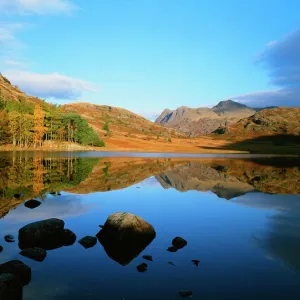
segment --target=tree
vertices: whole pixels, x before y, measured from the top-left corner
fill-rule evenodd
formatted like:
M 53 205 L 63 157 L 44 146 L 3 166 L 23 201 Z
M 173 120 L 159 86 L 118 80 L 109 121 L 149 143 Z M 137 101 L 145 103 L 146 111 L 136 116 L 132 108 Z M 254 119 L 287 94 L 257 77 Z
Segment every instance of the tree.
M 45 114 L 43 110 L 39 104 L 36 104 L 34 110 L 34 144 L 35 148 L 38 144 L 41 148 L 42 144 L 44 135 L 47 131 L 47 129 L 44 125 L 44 122 Z
M 107 131 L 108 134 L 110 130 L 109 129 L 109 123 L 110 122 L 106 121 L 103 126 L 103 130 Z

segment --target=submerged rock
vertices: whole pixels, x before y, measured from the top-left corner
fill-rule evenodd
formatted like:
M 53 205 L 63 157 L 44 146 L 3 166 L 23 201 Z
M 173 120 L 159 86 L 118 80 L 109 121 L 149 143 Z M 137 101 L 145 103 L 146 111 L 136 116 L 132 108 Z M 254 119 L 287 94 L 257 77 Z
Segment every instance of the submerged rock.
M 167 251 L 172 252 L 177 252 L 178 249 L 176 247 L 172 246 L 170 247 L 169 248 L 168 246 Z
M 32 209 L 36 208 L 41 205 L 41 202 L 37 200 L 33 199 L 26 201 L 24 204 L 25 207 Z
M 83 238 L 78 241 L 78 243 L 80 243 L 83 247 L 87 249 L 88 248 L 90 248 L 96 245 L 97 241 L 97 238 L 92 236 L 87 236 Z
M 70 231 L 71 230 L 64 229 L 64 220 L 53 218 L 31 223 L 23 227 L 19 231 L 19 248 L 22 250 L 28 248 L 38 247 L 46 250 L 50 250 L 58 248 L 69 245 L 75 242 L 76 238 L 75 234 Z
M 12 274 L 8 273 L 4 273 L 0 275 L 0 299 L 3 300 L 22 300 L 23 296 L 23 289 L 22 285 L 20 281 L 17 277 Z
M 170 261 L 167 263 L 173 266 L 177 266 L 176 265 L 174 262 Z
M 6 235 L 4 238 L 5 241 L 9 243 L 15 242 L 15 237 L 12 235 Z
M 33 247 L 35 248 L 30 248 L 22 250 L 19 254 L 28 258 L 32 259 L 36 261 L 41 262 L 46 258 L 47 254 L 46 250 L 42 249 L 43 248 Z
M 200 262 L 200 260 L 192 260 L 193 264 L 197 266 L 197 268 Z
M 111 215 L 110 215 L 104 225 L 103 229 L 98 232 L 97 237 L 109 257 L 124 266 L 131 262 L 136 257 L 152 242 L 156 235 L 154 228 L 147 222 L 141 218 L 133 214 L 127 213 L 116 213 Z
M 0 275 L 6 273 L 12 274 L 19 279 L 21 283 L 23 286 L 28 284 L 31 280 L 31 268 L 22 262 L 18 260 L 13 260 L 2 264 L 0 264 Z
M 0 254 L 3 250 L 3 248 L 0 244 Z
M 149 261 L 153 261 L 153 259 L 151 255 L 145 255 L 143 256 L 142 257 L 142 258 Z
M 143 263 L 141 264 L 136 267 L 139 273 L 140 272 L 144 272 L 148 269 L 148 265 L 145 263 Z
M 184 239 L 180 237 L 175 237 L 172 242 L 172 244 L 175 248 L 180 249 L 184 248 L 187 244 L 187 241 Z
M 188 290 L 183 290 L 179 292 L 179 294 L 182 298 L 191 297 L 192 297 L 193 294 L 192 291 Z

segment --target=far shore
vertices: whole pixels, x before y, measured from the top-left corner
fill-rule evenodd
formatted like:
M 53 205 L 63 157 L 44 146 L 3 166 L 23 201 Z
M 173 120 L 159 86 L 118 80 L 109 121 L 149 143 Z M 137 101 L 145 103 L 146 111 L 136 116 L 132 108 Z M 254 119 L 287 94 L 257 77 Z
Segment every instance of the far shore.
M 263 154 L 275 156 L 300 156 L 300 145 L 297 144 L 293 145 L 288 144 L 278 145 L 273 144 L 272 141 L 263 143 L 252 141 L 223 139 L 206 136 L 190 139 L 172 139 L 172 142 L 167 142 L 151 140 L 147 140 L 125 137 L 116 136 L 114 137 L 109 137 L 105 139 L 105 147 L 101 147 L 85 146 L 74 143 L 62 142 L 58 143 L 46 144 L 42 147 L 35 148 L 33 147 L 14 147 L 11 145 L 4 145 L 0 146 L 0 151 L 7 152 L 19 151 L 48 152 L 80 152 L 87 151 L 110 152 L 121 152 L 128 153 L 132 152 L 143 153 L 200 154 Z

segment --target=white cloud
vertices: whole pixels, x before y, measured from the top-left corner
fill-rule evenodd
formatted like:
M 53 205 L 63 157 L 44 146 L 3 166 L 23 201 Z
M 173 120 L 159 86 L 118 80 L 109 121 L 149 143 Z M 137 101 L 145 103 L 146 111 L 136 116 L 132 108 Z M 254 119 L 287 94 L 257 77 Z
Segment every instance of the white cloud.
M 270 82 L 273 86 L 277 87 L 277 89 L 265 91 L 262 91 L 231 97 L 233 100 L 237 100 L 255 106 L 275 105 L 278 106 L 300 106 L 300 29 L 285 36 L 279 40 L 269 42 L 263 51 L 257 55 L 257 63 L 265 68 L 269 72 Z
M 4 63 L 6 66 L 15 67 L 21 67 L 25 66 L 25 63 L 17 61 L 7 59 L 7 60 L 4 61 Z
M 49 14 L 56 14 L 61 13 L 68 14 L 78 7 L 69 0 L 0 0 L 0 11 L 9 14 L 42 14 L 40 15 Z
M 21 47 L 21 42 L 15 37 L 15 33 L 19 30 L 23 29 L 26 25 L 27 24 L 21 23 L 0 23 L 0 55 L 2 55 L 5 53 L 10 52 L 17 48 Z
M 77 99 L 81 96 L 82 92 L 87 91 L 96 92 L 96 90 L 90 82 L 56 73 L 44 74 L 33 73 L 19 70 L 9 70 L 3 72 L 6 77 L 15 85 L 19 86 L 22 90 L 31 95 L 43 98 L 53 98 L 61 100 L 66 99 L 73 100 Z

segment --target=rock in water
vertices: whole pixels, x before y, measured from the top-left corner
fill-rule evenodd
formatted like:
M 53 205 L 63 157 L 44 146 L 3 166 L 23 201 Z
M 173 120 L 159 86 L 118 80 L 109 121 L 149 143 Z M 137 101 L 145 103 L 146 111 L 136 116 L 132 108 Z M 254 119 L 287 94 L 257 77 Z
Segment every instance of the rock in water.
M 179 292 L 179 294 L 182 298 L 191 297 L 192 297 L 193 294 L 192 291 L 188 290 L 183 290 Z
M 19 279 L 21 283 L 23 286 L 28 284 L 31 280 L 31 268 L 22 262 L 18 260 L 13 260 L 2 264 L 0 264 L 0 275 L 6 273 L 12 274 Z
M 6 273 L 0 275 L 0 299 L 3 300 L 22 300 L 23 296 L 23 289 L 22 285 L 17 277 L 12 274 Z
M 70 246 L 74 244 L 77 238 L 75 234 L 70 230 L 68 229 L 64 229 L 63 238 L 63 242 L 64 244 L 62 245 L 66 246 Z
M 14 194 L 14 198 L 18 199 L 24 196 L 24 194 Z
M 24 204 L 25 207 L 32 209 L 36 208 L 41 205 L 41 202 L 37 200 L 33 199 L 26 201 Z
M 10 243 L 15 242 L 15 237 L 12 235 L 6 235 L 4 238 L 6 242 Z
M 0 254 L 3 250 L 3 248 L 0 244 Z
M 78 241 L 83 247 L 87 249 L 88 248 L 90 248 L 96 245 L 97 242 L 97 238 L 92 236 L 87 236 L 83 238 Z
M 175 248 L 180 249 L 181 249 L 187 245 L 187 241 L 180 237 L 175 237 L 172 242 L 172 244 Z
M 143 263 L 137 266 L 138 273 L 139 272 L 144 272 L 148 269 L 148 265 L 145 263 Z
M 53 218 L 31 223 L 23 227 L 19 231 L 19 248 L 22 250 L 28 248 L 38 247 L 47 250 L 55 249 L 70 244 L 70 237 L 71 235 L 69 230 L 64 229 L 64 220 Z M 75 233 L 72 239 L 76 238 Z
M 35 248 L 30 248 L 22 250 L 20 253 L 20 255 L 27 257 L 36 261 L 41 262 L 46 258 L 47 254 L 46 250 L 45 250 L 41 248 L 33 247 Z
M 177 266 L 176 265 L 174 262 L 170 261 L 167 263 L 173 266 Z
M 142 258 L 149 261 L 153 261 L 153 259 L 151 255 L 145 255 L 143 256 L 142 257 Z
M 197 268 L 200 262 L 200 260 L 192 260 L 193 264 L 197 266 Z
M 147 222 L 141 218 L 133 214 L 128 213 L 117 213 L 110 215 L 104 225 L 103 229 L 98 232 L 97 237 L 109 257 L 124 266 L 131 262 L 136 257 L 152 242 L 156 235 L 154 228 Z
M 177 252 L 178 249 L 172 246 L 170 247 L 169 248 L 168 246 L 167 251 L 172 252 Z

